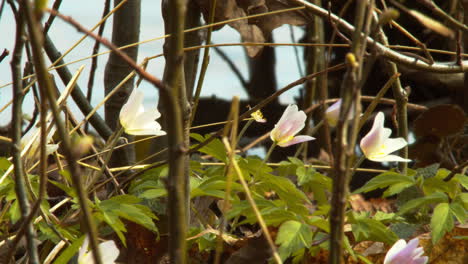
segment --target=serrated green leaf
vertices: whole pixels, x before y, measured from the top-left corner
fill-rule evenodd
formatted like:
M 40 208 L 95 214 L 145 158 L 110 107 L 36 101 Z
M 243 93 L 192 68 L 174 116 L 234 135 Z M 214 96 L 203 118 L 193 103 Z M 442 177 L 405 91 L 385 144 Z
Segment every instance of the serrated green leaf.
M 267 192 L 271 190 L 275 192 L 279 197 L 282 200 L 287 204 L 288 208 L 298 214 L 305 215 L 310 214 L 304 204 L 310 202 L 305 194 L 300 190 L 288 179 L 280 176 L 269 175 L 262 178 L 256 185 L 259 193 L 263 193 Z
M 249 181 L 251 177 L 261 177 L 268 176 L 270 172 L 274 171 L 273 170 L 263 162 L 264 161 L 257 157 L 251 157 L 243 158 L 239 156 L 235 156 L 238 163 L 244 174 L 246 181 Z
M 408 201 L 408 202 L 399 208 L 398 215 L 402 215 L 408 212 L 417 208 L 419 208 L 428 204 L 446 202 L 448 199 L 447 195 L 441 192 L 436 192 L 426 196 Z
M 157 218 L 148 207 L 137 203 L 142 200 L 134 196 L 130 195 L 119 195 L 103 201 L 101 202 L 96 202 L 96 207 L 100 210 L 96 213 L 96 217 L 103 219 L 105 222 L 115 230 L 121 240 L 125 243 L 125 239 L 122 233 L 126 230 L 124 224 L 119 218 L 123 218 L 132 222 L 139 224 L 152 231 L 157 232 L 157 228 L 152 220 Z
M 223 143 L 217 138 L 216 138 L 209 143 L 198 150 L 198 151 L 209 155 L 221 161 L 226 162 L 227 160 L 227 156 L 225 148 Z M 205 141 L 209 138 L 212 136 L 207 134 L 204 138 L 201 134 L 191 133 L 190 136 L 201 143 Z
M 291 220 L 283 223 L 279 228 L 276 240 L 276 244 L 279 244 L 278 252 L 282 260 L 284 260 L 291 255 L 299 250 L 303 248 L 307 248 L 311 245 L 313 233 L 309 226 L 297 221 Z
M 320 217 L 314 216 L 312 216 L 304 219 L 309 225 L 315 226 L 319 228 L 328 233 L 330 232 L 330 226 L 328 221 Z
M 82 245 L 84 240 L 86 236 L 84 235 L 72 242 L 72 244 L 65 249 L 55 260 L 53 263 L 54 264 L 65 264 L 69 262 L 74 255 L 78 253 L 80 246 Z
M 383 242 L 390 245 L 398 240 L 398 236 L 389 229 L 389 228 L 379 221 L 373 219 L 361 217 L 357 217 L 352 224 L 352 231 L 357 241 L 362 241 L 367 240 L 378 241 Z
M 457 219 L 460 223 L 465 223 L 467 219 L 467 215 L 466 211 L 460 203 L 456 202 L 452 202 L 450 205 L 450 209 L 452 213 Z
M 294 175 L 298 166 L 290 162 L 286 161 L 281 161 L 276 169 L 276 173 L 277 172 L 279 176 L 285 177 L 290 175 Z
M 211 196 L 223 199 L 225 198 L 225 190 L 227 183 L 224 176 L 216 176 L 212 177 L 207 177 L 200 179 L 191 178 L 190 185 L 191 183 L 191 190 L 190 194 L 192 198 L 200 196 Z M 231 191 L 242 191 L 243 189 L 241 185 L 235 182 L 231 182 Z
M 376 189 L 389 187 L 389 186 L 397 184 L 407 183 L 408 187 L 415 183 L 415 181 L 413 177 L 408 176 L 399 174 L 400 173 L 392 172 L 385 172 L 373 178 L 369 181 L 362 187 L 353 192 L 355 193 L 368 192 Z
M 431 220 L 431 224 L 430 224 L 432 232 L 431 233 L 432 239 L 432 243 L 435 244 L 443 237 L 446 232 L 450 232 L 454 226 L 453 216 L 451 212 L 450 207 L 448 203 L 439 203 L 435 208 Z

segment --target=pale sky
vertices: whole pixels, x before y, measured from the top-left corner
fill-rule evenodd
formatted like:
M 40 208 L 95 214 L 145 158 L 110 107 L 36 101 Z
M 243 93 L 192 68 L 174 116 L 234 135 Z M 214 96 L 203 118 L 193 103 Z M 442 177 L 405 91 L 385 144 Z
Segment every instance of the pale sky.
M 226 99 L 231 99 L 234 95 L 238 95 L 246 99 L 246 95 L 237 79 L 223 60 L 219 58 L 215 52 L 211 51 L 211 58 L 202 92 L 203 97 L 214 95 Z M 88 0 L 63 0 L 60 10 L 63 14 L 71 16 L 89 29 L 99 21 L 102 11 L 104 1 Z M 142 15 L 140 39 L 145 40 L 163 36 L 163 22 L 160 13 L 160 1 L 142 0 Z M 293 49 L 292 47 L 276 47 L 277 61 L 277 73 L 278 87 L 282 87 L 300 77 Z M 56 19 L 49 34 L 62 54 L 81 38 L 82 34 L 60 20 Z M 15 36 L 15 23 L 8 4 L 6 4 L 0 22 L 0 31 L 3 37 L 0 41 L 0 53 L 5 47 L 12 53 Z M 99 56 L 99 66 L 96 73 L 92 105 L 97 104 L 103 97 L 103 72 L 108 55 Z M 221 47 L 227 53 L 247 79 L 247 66 L 244 53 L 241 47 Z M 212 38 L 215 43 L 228 43 L 239 42 L 239 33 L 226 25 L 222 30 L 214 32 Z M 94 41 L 88 38 L 64 58 L 68 62 L 91 55 Z M 162 53 L 163 40 L 159 40 L 140 45 L 138 62 L 147 57 Z M 80 77 L 78 82 L 83 90 L 87 88 L 91 59 L 69 65 L 70 72 L 74 73 L 80 66 L 85 65 L 85 69 Z M 0 86 L 10 82 L 11 78 L 10 61 L 12 57 L 7 57 L 0 65 Z M 142 83 L 141 87 L 146 96 L 145 103 L 149 106 L 157 103 L 157 93 L 150 85 Z M 159 58 L 151 62 L 148 71 L 161 79 L 164 66 L 164 58 Z M 274 31 L 275 42 L 291 42 L 289 27 L 284 26 Z M 11 99 L 11 86 L 0 88 L 0 109 Z M 298 94 L 299 87 L 284 94 L 280 99 L 284 104 L 293 102 L 292 97 Z M 8 123 L 10 119 L 10 107 L 0 114 L 0 124 Z M 31 96 L 27 96 L 25 103 L 25 112 L 31 114 L 33 109 L 27 106 L 32 104 Z M 105 37 L 110 38 L 111 26 L 111 19 L 106 23 Z M 302 29 L 295 28 L 295 38 L 300 38 L 302 34 Z M 64 87 L 58 76 L 56 79 L 60 89 Z M 72 109 L 80 112 L 70 99 L 69 100 Z M 82 117 L 81 113 L 77 115 L 78 119 Z M 100 51 L 105 51 L 101 46 Z M 51 5 L 54 1 L 49 1 Z M 86 94 L 86 90 L 82 91 Z

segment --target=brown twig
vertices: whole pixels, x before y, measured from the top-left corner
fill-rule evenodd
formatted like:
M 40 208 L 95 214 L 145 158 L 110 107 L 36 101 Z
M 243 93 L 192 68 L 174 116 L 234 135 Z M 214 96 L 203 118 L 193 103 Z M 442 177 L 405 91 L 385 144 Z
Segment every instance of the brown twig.
M 41 45 L 44 36 L 41 32 L 38 23 L 34 16 L 31 4 L 28 0 L 22 0 L 21 3 L 25 11 L 26 18 L 28 29 L 34 60 L 34 65 L 40 89 L 45 89 L 44 94 L 47 94 L 47 99 L 53 114 L 57 128 L 57 131 L 61 139 L 62 149 L 66 157 L 69 167 L 69 171 L 75 188 L 78 195 L 78 200 L 83 213 L 85 226 L 89 235 L 93 258 L 96 264 L 101 264 L 102 262 L 101 254 L 98 248 L 97 233 L 87 202 L 87 197 L 81 182 L 81 175 L 79 175 L 76 161 L 72 152 L 70 139 L 65 127 L 56 104 L 55 91 L 47 71 Z
M 0 56 L 0 62 L 2 62 L 9 54 L 9 50 L 6 49 L 5 48 Z
M 27 6 L 23 3 L 19 7 L 20 11 L 17 18 L 15 45 L 11 65 L 13 80 L 12 92 L 13 96 L 12 125 L 12 151 L 14 170 L 15 191 L 19 205 L 24 226 L 23 230 L 26 232 L 27 246 L 29 256 L 31 263 L 39 264 L 39 257 L 35 240 L 35 233 L 31 220 L 27 221 L 31 211 L 29 200 L 25 185 L 25 175 L 23 165 L 21 158 L 21 145 L 22 107 L 24 97 L 21 76 L 21 60 L 25 42 L 25 16 L 24 12 Z M 10 260 L 15 250 L 14 246 L 9 249 L 7 260 Z M 20 235 L 17 240 L 22 237 Z

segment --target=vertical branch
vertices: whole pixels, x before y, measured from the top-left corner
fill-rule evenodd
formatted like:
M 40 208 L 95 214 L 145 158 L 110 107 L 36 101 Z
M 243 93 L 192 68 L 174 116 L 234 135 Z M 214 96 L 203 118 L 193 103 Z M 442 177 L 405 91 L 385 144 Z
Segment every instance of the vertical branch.
M 62 149 L 64 152 L 69 168 L 74 187 L 77 191 L 80 208 L 81 208 L 84 218 L 85 227 L 89 235 L 93 258 L 96 264 L 101 264 L 102 260 L 100 252 L 98 249 L 97 235 L 97 231 L 92 218 L 91 213 L 88 207 L 86 193 L 82 185 L 80 176 L 78 172 L 78 168 L 77 163 L 72 151 L 70 139 L 61 117 L 56 103 L 54 87 L 50 79 L 42 52 L 42 46 L 43 36 L 40 31 L 38 21 L 35 20 L 32 9 L 28 0 L 22 0 L 21 5 L 25 12 L 23 12 L 26 18 L 31 45 L 33 53 L 34 63 L 36 74 L 40 89 L 43 89 L 49 103 L 57 127 L 57 131 L 61 140 Z
M 184 75 L 184 34 L 186 7 L 186 0 L 164 0 L 162 3 L 162 9 L 166 33 L 171 35 L 164 45 L 164 54 L 166 59 L 166 63 L 163 79 L 171 94 L 163 103 L 165 111 L 171 112 L 173 116 L 166 119 L 166 125 L 173 128 L 169 130 L 169 174 L 167 186 L 168 192 L 168 210 L 170 239 L 169 240 L 169 254 L 171 263 L 179 264 L 187 263 L 186 252 L 186 245 L 185 241 L 188 221 L 189 197 L 189 189 L 188 156 L 184 153 L 187 149 L 188 143 L 188 123 L 190 120 Z
M 123 46 L 129 44 L 139 42 L 140 24 L 141 0 L 128 0 L 123 6 L 114 13 L 112 33 L 112 42 L 118 46 Z M 119 113 L 122 106 L 126 101 L 134 87 L 134 78 L 130 78 L 118 92 L 107 100 L 105 106 L 105 118 L 106 122 L 111 129 L 116 131 L 119 121 Z M 115 53 L 111 53 L 105 68 L 104 79 L 105 95 L 109 94 L 133 69 L 128 65 L 118 56 Z M 111 157 L 110 166 L 120 166 L 129 165 L 134 158 L 135 153 L 133 146 L 129 146 L 115 151 L 114 155 Z M 138 56 L 138 46 L 134 46 L 124 50 L 132 60 L 136 61 Z M 116 7 L 126 0 L 114 0 L 114 6 Z M 127 136 L 131 142 L 133 137 Z
M 23 168 L 21 157 L 21 138 L 22 116 L 22 105 L 24 97 L 23 91 L 21 71 L 21 61 L 25 40 L 24 36 L 25 32 L 24 23 L 24 15 L 23 13 L 24 7 L 20 5 L 20 11 L 17 19 L 15 44 L 11 64 L 13 85 L 12 88 L 13 99 L 12 122 L 12 151 L 14 170 L 15 191 L 17 196 L 23 221 L 26 221 L 31 210 L 26 191 L 24 176 L 26 178 Z M 40 263 L 35 240 L 35 232 L 31 221 L 24 223 L 26 226 L 27 247 L 31 263 Z
M 184 70 L 185 74 L 187 99 L 191 101 L 196 78 L 199 61 L 200 54 L 200 50 L 196 49 L 185 53 L 184 64 Z M 199 27 L 201 24 L 201 12 L 199 7 L 195 0 L 188 0 L 185 27 L 185 29 L 190 29 Z M 199 31 L 193 31 L 195 32 L 185 33 L 184 43 L 185 43 L 184 47 L 193 47 L 201 45 L 202 41 L 202 38 Z M 208 30 L 209 33 L 212 29 L 211 27 Z
M 358 0 L 356 4 L 355 23 L 356 30 L 353 35 L 353 40 L 351 50 L 346 56 L 347 70 L 341 88 L 341 96 L 343 101 L 338 122 L 336 128 L 336 147 L 334 163 L 334 176 L 333 180 L 332 205 L 330 220 L 330 251 L 329 264 L 338 264 L 342 262 L 343 254 L 343 247 L 344 225 L 347 197 L 349 190 L 349 183 L 352 164 L 354 156 L 354 148 L 359 125 L 360 101 L 360 82 L 363 60 L 362 55 L 364 54 L 365 44 L 362 35 L 364 32 L 365 13 L 368 2 L 367 0 Z M 355 110 L 355 116 L 351 128 L 348 123 L 348 115 L 353 107 Z M 369 7 L 369 12 L 373 12 Z

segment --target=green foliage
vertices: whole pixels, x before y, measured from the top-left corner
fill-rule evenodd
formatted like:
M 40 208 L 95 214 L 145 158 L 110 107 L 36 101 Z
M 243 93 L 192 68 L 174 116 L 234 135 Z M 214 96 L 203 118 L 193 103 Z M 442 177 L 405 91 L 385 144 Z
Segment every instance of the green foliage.
M 432 240 L 433 244 L 437 243 L 440 238 L 446 233 L 444 232 L 448 232 L 452 230 L 454 225 L 453 221 L 453 217 L 451 213 L 449 204 L 447 203 L 439 203 L 434 210 L 432 220 L 431 218 Z
M 220 199 L 224 199 L 225 197 L 226 178 L 222 176 L 215 176 L 213 177 L 205 177 L 201 179 L 195 178 L 194 177 L 190 178 L 191 194 L 191 199 L 199 196 L 210 196 L 215 197 Z M 235 192 L 243 190 L 240 184 L 233 182 L 231 185 L 231 191 Z
M 384 193 L 383 197 L 390 196 L 399 193 L 403 190 L 415 184 L 415 180 L 414 177 L 400 174 L 399 173 L 388 171 L 390 172 L 385 172 L 373 178 L 369 181 L 362 187 L 353 192 L 355 193 L 368 192 L 381 188 L 388 188 Z
M 412 200 L 400 207 L 398 213 L 401 215 L 405 214 L 413 210 L 419 209 L 419 210 L 423 207 L 427 205 L 435 203 L 446 202 L 448 199 L 447 195 L 438 191 L 427 196 Z
M 396 234 L 380 221 L 374 218 L 369 218 L 366 213 L 357 213 L 353 212 L 348 215 L 352 226 L 352 230 L 353 234 L 358 242 L 366 240 L 377 241 L 383 242 L 390 245 L 397 241 L 398 237 Z
M 198 150 L 198 151 L 211 156 L 223 162 L 227 162 L 227 158 L 226 151 L 224 145 L 220 140 L 216 138 L 209 143 Z M 203 136 L 199 134 L 193 133 L 190 134 L 191 137 L 199 142 L 203 142 L 207 140 L 207 139 L 211 137 L 210 135 Z
M 135 196 L 129 195 L 120 195 L 118 196 L 114 196 L 108 200 L 100 201 L 96 198 L 96 211 L 93 215 L 102 221 L 106 222 L 117 234 L 125 245 L 125 238 L 122 232 L 126 231 L 125 226 L 121 219 L 125 219 L 136 223 L 154 232 L 158 231 L 153 221 L 157 219 L 157 218 L 148 207 L 140 204 L 141 200 Z
M 299 253 L 299 250 L 310 247 L 312 243 L 312 239 L 313 235 L 312 231 L 309 225 L 300 222 L 298 221 L 290 220 L 283 223 L 279 228 L 276 240 L 276 244 L 280 245 L 278 249 L 278 253 L 283 261 L 291 255 Z

